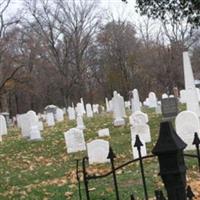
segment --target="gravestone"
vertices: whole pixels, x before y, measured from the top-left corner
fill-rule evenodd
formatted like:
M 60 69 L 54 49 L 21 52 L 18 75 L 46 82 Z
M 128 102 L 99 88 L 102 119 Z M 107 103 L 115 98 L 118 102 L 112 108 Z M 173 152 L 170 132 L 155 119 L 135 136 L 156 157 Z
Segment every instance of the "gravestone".
M 187 145 L 186 150 L 193 150 L 195 149 L 195 145 L 192 145 L 192 143 L 194 139 L 194 133 L 197 132 L 200 138 L 200 124 L 199 119 L 196 113 L 189 111 L 184 111 L 179 113 L 175 120 L 176 131 L 179 136 Z
M 93 117 L 93 113 L 91 104 L 86 104 L 86 111 L 87 117 L 92 118 Z
M 76 118 L 75 111 L 73 107 L 68 107 L 67 112 L 68 112 L 68 116 L 69 120 L 75 120 Z
M 7 135 L 7 126 L 5 117 L 2 115 L 0 115 L 0 136 L 5 135 Z
M 46 121 L 48 126 L 50 127 L 55 125 L 54 117 L 52 112 L 50 112 L 46 114 Z
M 109 129 L 107 128 L 105 128 L 98 131 L 98 136 L 101 137 L 105 137 L 110 136 Z
M 194 112 L 196 113 L 199 118 L 200 116 L 200 109 L 199 104 L 198 97 L 194 81 L 194 78 L 191 64 L 190 59 L 188 53 L 189 52 L 183 52 L 183 60 L 184 72 L 185 86 L 187 98 L 186 99 L 187 110 L 190 111 Z
M 62 109 L 58 108 L 56 110 L 55 118 L 57 122 L 60 122 L 64 121 L 64 114 Z
M 177 98 L 173 97 L 171 97 L 169 98 L 161 99 L 161 106 L 162 114 L 164 118 L 172 118 L 177 116 L 178 112 L 178 102 Z
M 25 114 L 21 114 L 19 117 L 19 122 L 21 129 L 21 133 L 24 138 L 29 138 L 30 136 L 30 128 L 29 119 L 27 113 L 23 113 Z
M 121 100 L 117 92 L 115 90 L 114 93 L 112 100 L 113 106 L 114 122 L 113 121 L 115 127 L 116 126 L 121 126 L 125 124 L 125 121 L 123 117 L 123 113 L 121 108 L 122 104 L 121 105 Z
M 138 124 L 131 126 L 131 138 L 133 142 L 135 140 L 135 136 L 138 135 L 139 135 L 140 139 L 141 139 L 146 143 L 147 143 L 151 142 L 151 138 L 150 129 L 148 124 Z
M 168 94 L 164 93 L 163 95 L 162 93 L 162 99 L 165 99 L 169 97 Z
M 106 112 L 111 112 L 110 106 L 109 103 L 108 98 L 105 98 L 106 106 Z
M 157 101 L 156 94 L 154 92 L 150 92 L 148 98 L 148 106 L 151 108 L 156 108 L 157 106 Z
M 83 131 L 79 129 L 75 128 L 72 128 L 70 129 L 66 132 L 64 133 L 65 141 L 67 149 L 68 154 L 69 153 L 72 153 L 86 150 L 86 148 L 84 136 Z
M 133 141 L 132 139 L 131 146 L 132 146 L 133 158 L 135 159 L 139 158 L 139 156 L 138 151 L 136 147 L 134 147 L 135 143 L 135 137 Z M 143 157 L 147 155 L 146 145 L 145 142 L 141 139 L 140 139 L 143 145 L 142 147 L 141 145 L 141 156 Z
M 139 96 L 137 88 L 136 90 L 135 88 L 132 92 L 133 99 L 132 97 L 131 103 L 132 113 L 137 112 L 135 111 L 140 111 L 141 110 Z
M 42 131 L 44 130 L 43 122 L 41 121 L 39 121 L 38 124 L 39 130 Z
M 148 123 L 149 119 L 148 121 L 148 116 L 147 114 L 140 111 L 136 111 L 136 112 L 132 114 L 129 118 L 129 121 L 131 125 L 137 125 L 144 124 Z
M 85 129 L 85 127 L 82 116 L 80 115 L 78 115 L 76 120 L 77 124 L 77 128 L 83 130 Z
M 93 104 L 92 109 L 93 107 L 93 113 L 94 113 L 98 114 L 99 112 L 99 104 Z
M 29 128 L 30 134 L 29 132 L 30 136 L 30 140 L 40 140 L 42 139 L 41 136 L 39 128 L 39 122 L 38 117 L 34 111 L 28 111 L 27 113 Z
M 186 90 L 180 90 L 180 102 L 183 103 L 181 104 L 186 103 L 187 99 L 187 97 Z
M 89 160 L 89 164 L 102 163 L 104 163 L 109 162 L 109 158 L 108 160 L 107 158 L 109 151 L 109 142 L 101 139 L 96 139 L 98 140 L 94 140 L 89 143 L 87 143 L 87 149 Z
M 79 115 L 83 116 L 85 112 L 84 109 L 83 105 L 81 104 L 83 103 L 77 103 L 76 107 L 76 111 L 77 115 L 78 115 L 81 116 Z

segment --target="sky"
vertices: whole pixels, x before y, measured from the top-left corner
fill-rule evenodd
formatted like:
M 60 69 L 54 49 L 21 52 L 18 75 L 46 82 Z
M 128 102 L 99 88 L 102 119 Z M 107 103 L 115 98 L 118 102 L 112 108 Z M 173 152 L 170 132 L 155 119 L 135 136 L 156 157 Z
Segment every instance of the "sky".
M 140 18 L 138 14 L 136 14 L 135 7 L 135 0 L 129 0 L 127 5 L 126 3 L 125 3 L 120 0 L 96 0 L 99 4 L 102 9 L 102 10 L 111 15 L 116 19 L 117 19 L 120 17 L 124 19 L 127 19 L 131 21 L 136 21 Z M 9 7 L 8 15 L 11 14 L 16 13 L 17 11 L 22 5 L 23 0 L 11 0 L 11 4 Z M 85 2 L 90 1 L 92 0 L 85 0 Z M 1 3 L 2 0 L 0 0 Z M 67 0 L 69 1 L 71 0 Z

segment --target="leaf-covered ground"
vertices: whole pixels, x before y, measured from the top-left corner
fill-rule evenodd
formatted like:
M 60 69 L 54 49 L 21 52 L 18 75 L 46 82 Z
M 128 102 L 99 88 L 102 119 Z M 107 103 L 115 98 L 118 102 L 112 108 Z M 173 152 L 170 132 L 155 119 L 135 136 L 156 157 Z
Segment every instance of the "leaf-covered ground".
M 76 176 L 76 159 L 82 159 L 86 152 L 67 155 L 63 133 L 70 128 L 75 126 L 75 121 L 68 121 L 66 118 L 63 123 L 58 123 L 55 127 L 51 128 L 46 127 L 44 132 L 42 133 L 43 141 L 32 142 L 21 138 L 20 130 L 16 128 L 10 129 L 8 135 L 3 137 L 3 141 L 0 145 L 0 199 L 3 200 L 15 199 L 46 200 L 50 199 L 55 200 L 62 200 L 66 199 L 79 200 L 78 187 Z M 91 119 L 84 118 L 87 129 L 84 131 L 86 142 L 93 140 L 98 138 L 97 131 L 102 128 L 110 128 L 111 137 L 105 139 L 109 141 L 113 149 L 117 156 L 115 163 L 117 166 L 131 159 L 132 159 L 130 128 L 129 124 L 123 127 L 115 128 L 112 124 L 112 115 L 104 113 L 96 116 Z M 119 185 L 120 197 L 124 200 L 130 200 L 130 195 L 134 193 L 135 197 L 143 200 L 143 189 L 139 165 L 137 162 L 117 171 L 117 178 Z M 92 180 L 89 184 L 91 199 L 97 200 L 99 199 L 114 200 L 115 198 L 112 176 L 99 180 Z M 149 196 L 153 198 L 155 189 L 163 188 L 162 182 L 158 176 L 159 170 L 158 164 L 156 159 L 150 159 L 145 161 L 145 172 Z M 200 194 L 199 188 L 200 174 L 197 168 L 197 162 L 195 159 L 187 158 L 186 161 L 188 168 L 188 181 L 197 196 Z M 149 155 L 158 135 L 161 117 L 157 115 L 151 110 L 146 110 L 150 119 L 149 123 L 153 142 L 147 145 L 148 151 Z M 87 169 L 90 174 L 103 174 L 110 170 L 110 164 L 91 166 Z M 81 187 L 82 199 L 85 199 L 84 186 L 81 181 Z

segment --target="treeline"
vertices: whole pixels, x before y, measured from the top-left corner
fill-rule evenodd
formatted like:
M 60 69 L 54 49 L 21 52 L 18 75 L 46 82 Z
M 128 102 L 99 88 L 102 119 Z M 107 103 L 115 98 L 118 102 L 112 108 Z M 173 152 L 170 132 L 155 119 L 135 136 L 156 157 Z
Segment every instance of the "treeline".
M 47 104 L 54 104 L 60 106 L 66 106 L 79 101 L 82 96 L 86 102 L 103 103 L 105 97 L 110 98 L 114 90 L 116 90 L 127 99 L 131 89 L 138 88 L 142 100 L 146 97 L 150 91 L 154 91 L 158 96 L 167 90 L 172 90 L 175 85 L 179 88 L 183 88 L 182 51 L 190 49 L 196 78 L 200 78 L 200 71 L 199 67 L 200 61 L 200 31 L 186 23 L 164 23 L 143 18 L 141 23 L 134 23 L 126 20 L 109 18 L 106 12 L 102 11 L 96 1 L 71 1 L 65 0 L 53 1 L 39 0 L 41 1 L 24 0 L 23 8 L 19 16 L 4 17 L 10 5 L 10 0 L 6 0 L 1 6 L 0 17 L 0 107 L 1 111 L 7 111 L 14 115 L 32 109 L 38 112 L 42 110 Z

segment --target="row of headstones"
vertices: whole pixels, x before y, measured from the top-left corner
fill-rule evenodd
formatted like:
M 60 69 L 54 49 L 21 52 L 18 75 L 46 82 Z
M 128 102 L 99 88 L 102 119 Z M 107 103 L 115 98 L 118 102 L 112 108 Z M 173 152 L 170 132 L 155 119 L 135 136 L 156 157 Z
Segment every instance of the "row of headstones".
M 105 140 L 99 139 L 94 140 L 86 144 L 85 141 L 84 136 L 83 129 L 77 128 L 73 128 L 64 133 L 64 135 L 68 154 L 69 153 L 73 153 L 75 152 L 87 150 L 87 153 L 89 158 L 89 162 L 90 164 L 97 163 L 101 163 L 108 162 L 107 155 L 108 155 L 109 147 L 109 142 Z M 145 156 L 147 153 L 146 147 L 146 143 L 151 142 L 151 138 L 149 125 L 147 124 L 148 122 L 148 118 L 147 114 L 143 113 L 140 111 L 135 111 L 129 118 L 131 126 L 131 139 L 132 139 L 131 143 L 134 159 L 138 158 L 138 152 L 136 148 L 134 147 L 136 136 L 137 134 L 142 139 L 143 145 L 141 149 L 142 156 Z M 110 129 L 106 128 L 98 131 L 98 136 L 101 137 L 110 136 L 109 130 Z
M 55 122 L 62 122 L 64 119 L 64 110 L 61 109 L 56 107 L 55 110 L 55 112 L 52 111 L 52 112 L 49 111 L 44 114 L 38 114 L 38 115 L 33 111 L 32 110 L 27 112 L 27 113 L 22 114 L 18 114 L 16 117 L 17 125 L 21 130 L 21 133 L 24 138 L 27 138 L 31 140 L 40 140 L 42 139 L 41 132 L 44 128 L 43 123 L 43 121 L 46 121 L 48 127 L 51 127 L 55 125 Z

